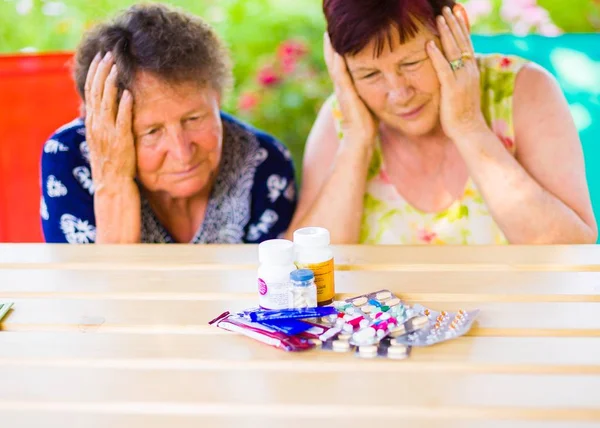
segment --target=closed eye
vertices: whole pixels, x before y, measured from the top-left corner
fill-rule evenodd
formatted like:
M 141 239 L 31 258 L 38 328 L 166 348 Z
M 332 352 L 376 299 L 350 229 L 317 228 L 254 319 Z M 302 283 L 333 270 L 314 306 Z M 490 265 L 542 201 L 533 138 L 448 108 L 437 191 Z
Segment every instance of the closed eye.
M 406 70 L 415 70 L 425 61 L 424 59 L 422 60 L 414 61 L 402 64 L 401 63 L 401 68 L 402 68 Z
M 201 116 L 193 116 L 188 118 L 187 117 L 186 121 L 195 121 L 201 118 L 199 117 Z
M 152 135 L 156 134 L 159 130 L 159 128 L 154 128 L 150 129 L 147 133 L 146 131 L 146 135 Z
M 374 77 L 380 73 L 377 71 L 373 71 L 373 72 L 366 74 L 359 78 L 362 79 L 368 79 Z

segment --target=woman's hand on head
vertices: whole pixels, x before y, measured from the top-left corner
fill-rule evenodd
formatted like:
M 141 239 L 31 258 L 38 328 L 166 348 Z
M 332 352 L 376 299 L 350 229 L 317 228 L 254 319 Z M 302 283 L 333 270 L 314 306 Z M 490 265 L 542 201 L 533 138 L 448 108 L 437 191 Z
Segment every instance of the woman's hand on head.
M 440 121 L 445 134 L 453 140 L 459 139 L 466 134 L 478 132 L 487 127 L 481 109 L 480 75 L 467 23 L 462 13 L 453 14 L 449 7 L 444 7 L 443 16 L 437 16 L 437 22 L 443 53 L 433 40 L 427 43 L 427 51 L 437 73 L 441 87 Z
M 344 136 L 342 142 L 343 143 L 364 145 L 370 147 L 374 144 L 378 130 L 377 120 L 366 106 L 358 94 L 351 76 L 347 68 L 345 59 L 334 50 L 331 44 L 328 34 L 324 34 L 324 55 L 329 74 L 333 82 L 336 96 L 343 118 L 342 121 L 342 128 Z
M 98 54 L 91 63 L 85 83 L 86 137 L 90 152 L 92 175 L 95 182 L 117 179 L 134 179 L 136 172 L 136 161 L 132 121 L 133 98 L 130 90 L 125 90 L 119 103 L 117 81 L 118 71 L 109 51 L 103 58 Z

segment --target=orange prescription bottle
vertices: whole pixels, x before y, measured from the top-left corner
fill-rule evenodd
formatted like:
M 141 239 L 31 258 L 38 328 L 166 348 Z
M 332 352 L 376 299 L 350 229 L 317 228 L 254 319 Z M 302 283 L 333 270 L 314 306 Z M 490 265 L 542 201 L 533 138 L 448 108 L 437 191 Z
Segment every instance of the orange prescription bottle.
M 307 227 L 296 230 L 293 235 L 295 258 L 295 264 L 298 269 L 309 269 L 313 271 L 317 290 L 317 301 L 319 306 L 326 305 L 332 303 L 335 294 L 334 273 L 334 260 L 333 253 L 330 247 L 330 234 L 327 229 L 318 227 Z

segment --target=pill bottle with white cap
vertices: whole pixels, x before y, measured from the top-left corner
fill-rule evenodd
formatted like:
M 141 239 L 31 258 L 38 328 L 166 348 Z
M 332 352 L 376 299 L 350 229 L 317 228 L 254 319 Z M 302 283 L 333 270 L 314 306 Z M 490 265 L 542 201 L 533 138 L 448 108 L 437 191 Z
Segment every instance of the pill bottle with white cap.
M 290 273 L 296 269 L 294 262 L 294 245 L 291 241 L 282 239 L 274 239 L 262 242 L 259 246 L 259 260 L 260 264 L 257 277 L 259 296 L 259 305 L 265 309 L 284 309 L 291 308 L 290 293 L 291 282 L 290 279 Z
M 313 271 L 315 278 L 315 282 L 317 289 L 317 300 L 319 306 L 330 304 L 333 300 L 335 294 L 334 277 L 334 262 L 333 253 L 330 247 L 330 234 L 327 229 L 319 227 L 307 227 L 296 230 L 293 235 L 295 250 L 295 260 L 296 266 L 300 269 L 309 269 Z

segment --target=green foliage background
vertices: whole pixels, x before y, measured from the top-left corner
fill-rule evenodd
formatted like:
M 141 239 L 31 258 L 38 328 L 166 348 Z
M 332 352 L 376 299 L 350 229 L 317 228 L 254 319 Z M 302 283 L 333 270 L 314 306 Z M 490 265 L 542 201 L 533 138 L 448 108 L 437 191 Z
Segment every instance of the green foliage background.
M 299 170 L 304 143 L 317 112 L 324 99 L 330 94 L 331 87 L 322 58 L 322 37 L 325 27 L 321 6 L 323 0 L 172 0 L 167 3 L 183 8 L 202 17 L 212 24 L 229 46 L 234 62 L 235 86 L 225 101 L 224 109 L 277 136 L 291 149 Z M 67 0 L 63 2 L 40 0 L 0 0 L 0 53 L 62 51 L 75 49 L 82 33 L 95 23 L 136 2 L 129 0 Z M 548 10 L 551 20 L 561 29 L 567 32 L 597 32 L 600 28 L 600 9 L 598 0 L 539 0 L 538 4 Z M 256 77 L 262 68 L 277 64 L 279 45 L 289 40 L 299 41 L 306 46 L 306 52 L 292 72 L 284 73 L 275 85 L 263 86 Z M 485 0 L 491 4 L 491 12 L 473 21 L 473 32 L 480 33 L 511 32 L 512 24 L 504 21 L 501 12 L 502 0 Z M 239 108 L 239 98 L 249 95 L 256 101 L 251 108 Z

